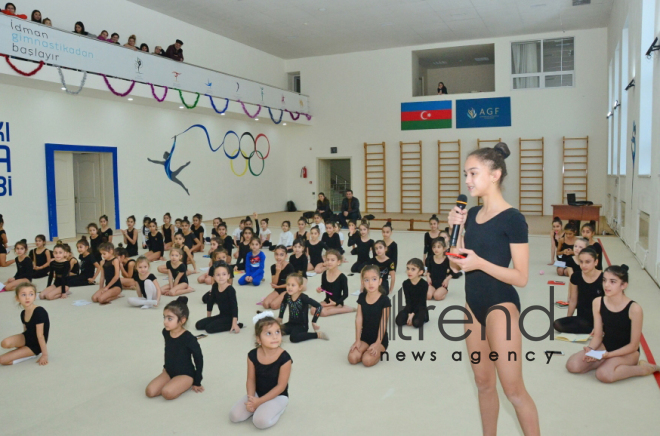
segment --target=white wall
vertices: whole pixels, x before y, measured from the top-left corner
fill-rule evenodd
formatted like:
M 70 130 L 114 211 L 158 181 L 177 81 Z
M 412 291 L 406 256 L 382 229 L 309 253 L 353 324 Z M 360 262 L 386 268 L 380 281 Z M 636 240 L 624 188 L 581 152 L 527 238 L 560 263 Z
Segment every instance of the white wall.
M 531 36 L 522 36 L 470 41 L 463 44 L 495 43 L 495 76 L 496 92 L 482 93 L 477 97 L 512 96 L 512 127 L 495 128 L 400 131 L 400 102 L 437 100 L 438 96 L 412 97 L 410 85 L 411 71 L 411 51 L 457 45 L 462 43 L 427 45 L 293 60 L 287 61 L 287 70 L 302 71 L 304 93 L 313 96 L 316 122 L 312 129 L 297 129 L 288 152 L 289 160 L 312 170 L 310 176 L 313 184 L 299 178 L 297 171 L 289 171 L 288 192 L 299 208 L 313 208 L 316 188 L 316 158 L 352 156 L 352 183 L 357 197 L 364 199 L 364 160 L 363 143 L 387 142 L 387 210 L 395 213 L 400 207 L 399 166 L 399 141 L 423 141 L 424 157 L 424 177 L 423 210 L 428 213 L 437 212 L 437 140 L 462 140 L 464 157 L 475 148 L 477 139 L 501 139 L 508 143 L 513 153 L 508 161 L 509 177 L 505 184 L 505 198 L 514 205 L 518 206 L 518 138 L 545 138 L 546 151 L 545 176 L 545 214 L 552 214 L 551 204 L 562 202 L 561 183 L 562 137 L 590 136 L 589 163 L 589 199 L 596 203 L 605 202 L 605 191 L 607 152 L 606 121 L 603 110 L 607 101 L 606 28 L 560 33 L 537 34 L 533 38 L 575 37 L 576 59 L 575 88 L 511 91 L 510 42 L 527 40 Z M 338 146 L 338 155 L 330 155 L 330 146 Z
M 426 95 L 437 95 L 437 86 L 439 82 L 443 82 L 451 95 L 466 93 L 470 93 L 474 91 L 483 92 L 491 92 L 495 90 L 495 65 L 492 64 L 459 67 L 437 68 L 427 70 L 426 77 Z M 461 98 L 471 98 L 468 96 L 461 96 Z
M 613 138 L 617 147 L 621 147 L 621 137 L 626 138 L 624 145 L 627 154 L 626 165 L 607 178 L 607 206 L 616 198 L 617 202 L 606 209 L 608 220 L 613 227 L 617 229 L 623 239 L 656 282 L 660 282 L 660 204 L 658 200 L 660 196 L 660 129 L 657 122 L 660 111 L 660 52 L 656 52 L 651 60 L 643 56 L 653 40 L 641 40 L 642 22 L 642 0 L 617 0 L 614 6 L 608 31 L 607 62 L 615 59 L 615 50 L 622 40 L 622 32 L 627 18 L 629 31 L 628 46 L 629 52 L 627 65 L 622 65 L 622 71 L 628 70 L 628 76 L 636 79 L 636 86 L 627 91 L 627 118 L 620 121 L 619 129 L 624 129 L 625 133 Z M 648 141 L 639 135 L 642 124 L 640 109 L 640 96 L 645 93 L 653 93 L 653 117 L 654 123 L 651 141 L 651 176 L 638 176 L 639 153 L 634 168 L 630 146 L 633 121 L 637 127 L 637 141 Z M 650 214 L 649 244 L 648 251 L 639 245 L 639 215 L 641 211 Z M 654 67 L 652 86 L 645 89 L 639 75 L 642 63 L 652 62 Z M 655 0 L 655 21 L 654 36 L 660 35 L 660 1 Z M 613 102 L 607 102 L 599 111 L 606 114 L 611 108 Z M 620 201 L 626 201 L 626 210 L 622 210 Z M 625 212 L 625 228 L 621 227 L 622 217 Z M 610 122 L 617 122 L 616 115 Z M 625 87 L 627 82 L 617 86 Z M 650 159 L 647 155 L 641 159 Z M 640 146 L 638 142 L 638 154 Z

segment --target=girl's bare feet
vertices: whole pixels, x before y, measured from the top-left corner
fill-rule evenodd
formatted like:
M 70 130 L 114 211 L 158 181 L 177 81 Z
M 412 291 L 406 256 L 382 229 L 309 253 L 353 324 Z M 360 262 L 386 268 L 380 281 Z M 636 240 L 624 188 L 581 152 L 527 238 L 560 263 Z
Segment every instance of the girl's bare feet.
M 317 333 L 319 339 L 325 340 L 329 340 L 329 338 L 327 334 L 323 332 L 319 331 Z
M 648 370 L 647 376 L 648 375 L 650 375 L 656 372 L 660 371 L 660 366 L 658 365 L 653 365 L 644 360 L 640 360 L 638 363 L 638 366 L 643 367 Z

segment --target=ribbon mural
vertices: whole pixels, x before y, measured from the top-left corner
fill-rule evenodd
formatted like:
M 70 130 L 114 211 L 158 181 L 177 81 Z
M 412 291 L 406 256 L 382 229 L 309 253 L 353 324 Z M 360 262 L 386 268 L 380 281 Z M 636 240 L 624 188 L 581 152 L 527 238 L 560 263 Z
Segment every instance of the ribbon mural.
M 303 95 L 221 73 L 159 56 L 131 50 L 115 45 L 49 27 L 33 22 L 28 22 L 0 14 L 0 53 L 17 73 L 26 76 L 36 75 L 45 64 L 101 75 L 110 91 L 121 98 L 131 94 L 137 82 L 150 86 L 154 99 L 160 102 L 164 101 L 169 88 L 178 91 L 183 105 L 189 109 L 195 108 L 201 95 L 208 96 L 215 111 L 220 114 L 225 112 L 230 100 L 238 102 L 247 116 L 254 119 L 264 107 L 269 110 L 271 120 L 277 125 L 281 122 L 283 113 L 287 112 L 293 121 L 298 120 L 301 115 L 310 120 L 308 97 Z M 9 60 L 10 55 L 36 62 L 40 64 L 32 71 L 22 71 Z M 130 82 L 125 92 L 116 91 L 107 77 L 126 80 Z M 212 97 L 226 99 L 225 110 L 218 111 Z M 183 96 L 183 91 L 195 94 L 194 104 L 187 103 Z M 157 97 L 153 86 L 165 87 L 163 98 Z M 272 114 L 272 110 L 281 111 L 278 123 Z M 245 104 L 254 104 L 258 108 L 250 113 Z M 83 78 L 80 90 L 69 94 L 78 94 L 86 82 Z M 62 86 L 67 89 L 64 78 L 60 72 Z
M 230 161 L 230 167 L 232 171 L 236 176 L 240 177 L 244 175 L 249 171 L 253 176 L 260 176 L 263 172 L 265 168 L 265 160 L 269 157 L 271 147 L 268 137 L 264 134 L 258 134 L 256 137 L 249 132 L 245 132 L 239 136 L 235 131 L 231 131 L 226 132 L 221 143 L 216 148 L 212 145 L 208 131 L 204 125 L 196 124 L 191 126 L 182 132 L 174 136 L 172 146 L 169 152 L 165 151 L 163 155 L 163 160 L 161 161 L 148 158 L 149 162 L 163 166 L 167 177 L 169 179 L 180 186 L 190 195 L 188 190 L 184 184 L 178 177 L 182 170 L 186 168 L 191 162 L 190 161 L 173 171 L 171 167 L 171 161 L 175 151 L 177 138 L 183 135 L 192 129 L 199 128 L 205 133 L 206 140 L 210 150 L 214 153 L 222 149 L 225 155 Z M 237 142 L 237 147 L 233 152 L 228 152 L 226 143 L 228 137 L 235 137 Z M 239 173 L 234 166 L 234 161 L 240 157 L 242 158 L 245 164 L 244 169 Z M 267 145 L 267 151 L 264 153 L 256 148 L 261 138 Z M 260 161 L 261 167 L 257 173 L 253 165 L 253 160 Z M 252 145 L 245 145 L 244 140 L 251 139 Z M 258 168 L 259 164 L 254 164 Z

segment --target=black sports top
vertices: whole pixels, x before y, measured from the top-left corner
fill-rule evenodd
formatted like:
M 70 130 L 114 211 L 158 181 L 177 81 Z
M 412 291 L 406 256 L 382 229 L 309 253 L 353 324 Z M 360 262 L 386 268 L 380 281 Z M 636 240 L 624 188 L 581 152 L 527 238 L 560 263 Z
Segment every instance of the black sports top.
M 34 308 L 30 321 L 25 322 L 25 310 L 22 311 L 20 315 L 22 324 L 26 325 L 23 333 L 25 337 L 25 342 L 32 350 L 33 346 L 39 347 L 39 345 L 36 328 L 38 324 L 43 324 L 43 333 L 45 341 L 48 341 L 50 325 L 49 317 L 47 312 L 41 305 Z
M 403 309 L 408 314 L 427 310 L 427 294 L 429 285 L 424 279 L 420 279 L 416 286 L 409 278 L 403 282 L 402 286 L 406 303 Z
M 249 242 L 248 244 L 244 244 L 240 242 L 239 241 L 238 248 L 238 257 L 237 264 L 243 264 L 245 263 L 245 259 L 247 255 L 251 250 L 250 249 Z
M 451 275 L 454 279 L 460 277 L 460 273 L 453 273 L 450 269 L 449 257 L 445 256 L 445 260 L 439 264 L 435 262 L 433 253 L 428 255 L 430 256 L 427 256 L 426 263 L 427 270 L 430 274 L 431 281 L 431 285 L 435 288 L 441 287 L 444 280 L 446 279 L 447 275 Z
M 90 251 L 94 256 L 97 262 L 103 261 L 99 252 L 98 248 L 103 241 L 102 237 L 98 235 L 95 239 L 90 236 L 89 240 L 90 250 Z
M 146 279 L 142 280 L 139 275 L 139 274 L 136 268 L 133 273 L 133 277 L 132 277 L 138 285 L 139 292 L 142 298 L 147 298 L 147 296 L 145 291 L 145 287 L 144 283 L 148 280 L 155 281 L 158 279 L 154 275 L 150 273 Z
M 190 249 L 194 248 L 195 243 L 196 235 L 192 230 L 190 233 L 186 235 L 182 233 L 184 237 L 184 245 L 185 245 Z
M 613 312 L 608 309 L 603 298 L 601 298 L 600 313 L 603 325 L 603 344 L 608 352 L 617 350 L 629 344 L 631 341 L 632 321 L 629 314 L 630 308 L 634 301 L 631 300 L 624 309 L 618 312 Z
M 335 233 L 331 236 L 328 235 L 328 233 L 324 233 L 321 239 L 322 242 L 326 245 L 326 249 L 342 250 L 341 249 L 341 240 L 338 234 L 336 233 Z
M 323 242 L 317 242 L 316 244 L 312 244 L 311 241 L 306 241 L 306 245 L 308 250 L 309 256 L 309 261 L 314 267 L 318 264 L 323 262 L 323 257 L 322 255 L 323 251 L 326 247 Z
M 360 239 L 360 235 L 359 231 L 355 231 L 352 235 L 348 235 L 347 244 L 349 247 L 355 245 L 356 245 L 358 239 L 359 240 Z
M 293 266 L 294 272 L 301 272 L 303 277 L 306 278 L 307 276 L 306 271 L 307 273 L 308 260 L 307 256 L 303 253 L 298 259 L 293 253 L 289 259 L 289 264 Z
M 388 297 L 379 293 L 379 298 L 374 304 L 369 304 L 366 300 L 367 292 L 361 292 L 356 303 L 360 304 L 362 315 L 362 328 L 360 340 L 370 345 L 377 341 L 379 330 L 382 325 L 384 334 L 382 341 L 382 345 L 387 349 L 388 341 L 387 324 L 388 320 L 383 318 L 383 313 L 385 309 L 391 307 L 391 302 Z
M 19 279 L 26 279 L 31 282 L 33 273 L 33 263 L 30 257 L 26 256 L 22 261 L 19 261 L 17 257 L 16 262 L 16 266 L 17 270 L 14 279 L 18 280 Z
M 395 266 L 393 261 L 388 258 L 382 262 L 375 257 L 368 261 L 368 264 L 377 266 L 380 271 L 380 276 L 382 281 L 381 285 L 389 292 L 389 284 L 390 272 L 395 271 Z
M 326 291 L 330 292 L 332 295 L 325 293 L 325 302 L 329 304 L 330 300 L 335 302 L 337 306 L 343 306 L 344 301 L 349 295 L 348 280 L 345 274 L 341 273 L 339 275 L 333 282 L 328 281 L 327 276 L 327 270 L 322 275 L 322 279 L 321 288 Z
M 29 257 L 32 259 L 33 265 L 33 266 L 40 267 L 47 263 L 47 258 L 46 254 L 48 250 L 44 249 L 41 253 L 37 253 L 36 247 L 35 249 L 31 249 L 29 253 Z
M 149 250 L 153 253 L 161 252 L 161 255 L 164 251 L 164 241 L 163 236 L 159 231 L 155 236 L 150 233 L 147 240 L 147 246 Z
M 67 286 L 67 280 L 70 270 L 70 265 L 69 261 L 58 262 L 54 260 L 50 263 L 50 270 L 48 278 L 47 287 L 53 284 L 57 287 L 61 287 L 62 293 L 66 293 L 65 288 Z
M 280 272 L 276 285 L 278 286 L 285 285 L 287 277 L 291 274 L 295 273 L 294 267 L 290 264 L 292 263 L 288 263 Z M 276 264 L 272 264 L 270 269 L 271 271 L 271 275 L 275 277 L 276 271 Z M 286 291 L 286 288 L 279 288 L 273 290 L 280 294 Z
M 81 264 L 80 271 L 80 276 L 85 277 L 83 278 L 89 279 L 93 278 L 95 272 L 95 268 L 94 263 L 95 265 L 96 260 L 91 253 L 86 256 L 79 255 L 80 263 Z
M 99 230 L 99 234 L 101 237 L 103 242 L 109 242 L 109 237 L 113 236 L 113 229 L 109 228 L 104 231 L 103 232 L 100 228 Z
M 431 237 L 430 232 L 426 232 L 424 236 L 424 254 L 429 254 L 429 255 L 433 253 L 431 244 L 432 244 L 433 239 L 435 239 L 439 237 L 440 233 L 438 233 L 438 236 L 434 238 Z
M 204 227 L 200 224 L 196 229 L 194 225 L 194 223 L 191 227 L 191 229 L 197 239 L 201 241 L 202 239 L 201 235 L 204 233 Z
M 508 268 L 512 260 L 510 244 L 523 244 L 528 243 L 528 227 L 524 217 L 517 209 L 513 208 L 506 209 L 482 224 L 476 223 L 476 217 L 482 205 L 469 209 L 464 227 L 465 231 L 464 240 L 466 248 L 474 250 L 476 254 L 485 260 L 501 267 Z M 473 270 L 465 274 L 466 300 L 479 322 L 484 326 L 488 309 L 494 305 L 507 302 L 514 303 L 520 312 L 520 302 L 518 294 L 514 287 L 495 278 L 480 270 Z
M 164 368 L 171 378 L 181 375 L 187 375 L 193 378 L 193 386 L 201 386 L 203 363 L 203 357 L 201 349 L 197 340 L 190 332 L 186 330 L 177 338 L 172 338 L 169 332 L 165 329 L 161 330 L 165 340 L 165 359 Z M 191 360 L 191 356 L 194 363 Z
M 396 242 L 392 241 L 389 246 L 387 246 L 385 255 L 394 262 L 394 267 L 395 271 L 396 271 L 398 264 L 398 247 Z
M 109 260 L 104 260 L 103 265 L 102 265 L 106 287 L 112 283 L 114 287 L 122 287 L 119 279 L 119 272 L 117 275 L 117 280 L 115 280 L 115 268 L 112 262 L 117 258 L 113 258 Z
M 363 263 L 367 263 L 371 259 L 371 255 L 375 255 L 373 252 L 374 242 L 371 238 L 365 242 L 359 237 L 355 240 L 357 259 L 357 264 Z
M 169 225 L 169 227 L 165 227 L 164 223 L 162 226 L 162 232 L 164 239 L 164 244 L 173 243 L 172 224 Z
M 309 297 L 305 294 L 301 293 L 296 301 L 293 301 L 291 295 L 287 293 L 284 297 L 280 307 L 279 318 L 282 320 L 286 309 L 289 308 L 289 320 L 287 324 L 293 324 L 309 328 L 308 320 L 309 306 L 315 307 L 316 309 L 311 323 L 316 323 L 321 313 L 321 305 L 315 300 Z
M 294 235 L 294 241 L 297 239 L 299 239 L 305 242 L 306 241 L 308 240 L 308 233 L 306 230 L 302 235 L 297 232 Z
M 131 263 L 135 264 L 137 262 L 133 259 L 127 259 L 126 263 L 122 265 L 122 263 L 120 263 L 120 267 L 124 266 L 123 267 L 123 271 L 126 271 L 127 275 L 128 274 L 129 270 L 129 267 Z M 126 276 L 123 278 L 132 278 L 134 274 L 137 269 L 135 265 L 133 267 L 133 274 L 132 272 L 130 276 Z M 119 270 L 123 277 L 123 273 L 121 269 Z
M 0 230 L 0 254 L 7 254 L 6 246 L 2 240 L 2 235 L 6 235 L 6 233 L 4 230 Z
M 228 252 L 228 256 L 231 256 L 234 246 L 235 248 L 233 239 L 229 236 L 225 236 L 224 240 L 222 242 L 222 247 Z
M 69 259 L 70 267 L 70 275 L 78 275 L 80 271 L 80 266 L 77 260 L 77 259 L 73 258 Z
M 182 261 L 178 267 L 174 268 L 171 261 L 166 261 L 166 268 L 171 272 L 173 281 L 176 281 L 177 276 L 181 273 L 182 275 L 179 280 L 178 284 L 184 283 L 188 283 L 187 272 L 187 266 Z
M 127 242 L 126 249 L 129 257 L 133 257 L 138 255 L 138 249 L 137 240 L 136 238 L 136 243 L 132 243 L 129 241 Z M 128 230 L 126 231 L 127 235 L 127 241 L 128 239 L 129 238 L 134 238 L 136 231 L 135 227 L 132 231 Z
M 565 242 L 558 248 L 562 251 L 568 249 L 574 250 L 574 244 L 568 244 Z M 558 259 L 561 261 L 566 261 L 567 258 L 571 256 L 570 255 L 566 255 L 562 254 L 563 255 L 558 255 Z
M 600 273 L 596 280 L 591 283 L 585 281 L 581 270 L 574 272 L 570 279 L 571 283 L 577 286 L 578 295 L 577 296 L 577 316 L 587 321 L 593 325 L 593 300 L 598 297 L 604 295 L 602 280 L 603 278 L 603 273 Z
M 266 365 L 259 362 L 258 358 L 257 347 L 248 353 L 248 357 L 255 367 L 256 389 L 256 394 L 260 397 L 264 396 L 277 386 L 278 382 L 280 369 L 283 365 L 292 360 L 291 356 L 284 349 L 275 362 Z M 288 383 L 284 390 L 280 395 L 288 397 Z
M 581 271 L 581 269 L 579 265 L 575 262 L 574 257 L 575 256 L 569 256 L 564 259 L 565 265 L 566 263 L 566 268 L 572 268 L 573 272 L 580 271 Z
M 207 311 L 212 312 L 214 305 L 217 305 L 220 312 L 219 315 L 225 317 L 238 318 L 238 310 L 236 292 L 234 288 L 230 285 L 222 292 L 219 291 L 217 283 L 214 283 L 211 290 L 210 297 L 207 302 Z

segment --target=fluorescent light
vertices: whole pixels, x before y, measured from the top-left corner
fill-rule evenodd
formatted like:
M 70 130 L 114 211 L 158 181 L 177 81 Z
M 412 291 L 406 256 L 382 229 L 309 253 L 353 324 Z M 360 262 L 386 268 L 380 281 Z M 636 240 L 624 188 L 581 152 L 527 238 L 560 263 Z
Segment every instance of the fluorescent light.
M 221 116 L 224 116 L 225 114 L 226 113 L 222 113 Z
M 67 89 L 64 87 L 63 87 L 60 89 L 64 91 Z
M 288 124 L 284 123 L 283 122 L 283 126 L 286 126 Z
M 133 101 L 133 98 L 128 98 L 128 101 Z
M 257 118 L 255 118 L 255 121 L 259 121 L 259 119 Z
M 179 109 L 184 109 L 184 106 L 179 106 Z

